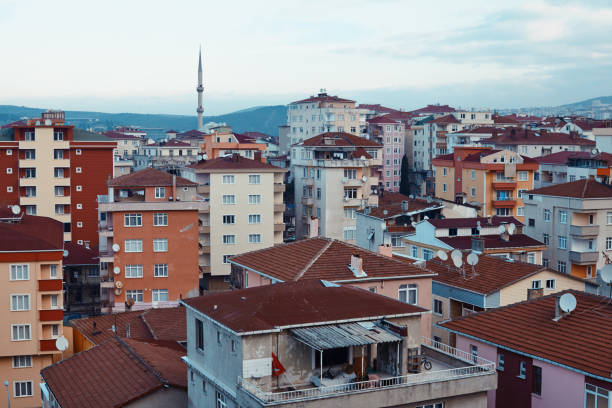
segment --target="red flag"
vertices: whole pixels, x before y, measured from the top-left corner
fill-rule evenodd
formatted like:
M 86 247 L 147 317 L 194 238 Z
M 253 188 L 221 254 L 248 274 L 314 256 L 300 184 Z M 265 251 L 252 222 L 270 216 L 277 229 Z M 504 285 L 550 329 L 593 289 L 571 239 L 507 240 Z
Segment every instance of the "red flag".
M 282 364 L 280 362 L 277 357 L 273 352 L 272 355 L 272 376 L 278 376 L 285 372 L 286 371 Z

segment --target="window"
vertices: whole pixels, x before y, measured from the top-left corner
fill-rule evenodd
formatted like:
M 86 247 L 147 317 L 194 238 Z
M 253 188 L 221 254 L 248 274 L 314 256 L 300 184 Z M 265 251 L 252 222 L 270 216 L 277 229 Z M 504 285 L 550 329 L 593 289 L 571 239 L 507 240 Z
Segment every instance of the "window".
M 236 351 L 236 342 L 233 338 L 231 341 L 231 351 L 234 352 Z
M 607 212 L 607 218 L 606 216 L 607 222 L 607 224 L 612 224 L 612 212 Z
M 344 197 L 350 199 L 356 199 L 357 197 L 357 188 L 347 188 L 345 189 L 344 190 Z
M 349 179 L 356 179 L 356 169 L 344 169 L 344 178 Z
M 555 289 L 556 285 L 556 283 L 555 279 L 547 279 L 546 282 L 546 288 L 549 289 Z
M 354 208 L 345 208 L 344 211 L 344 217 L 348 219 L 355 219 L 356 217 L 356 209 Z
M 222 202 L 225 205 L 232 205 L 236 204 L 235 195 L 223 195 Z
M 134 239 L 130 240 L 125 240 L 124 243 L 125 248 L 125 252 L 142 252 L 142 240 L 140 239 Z
M 610 391 L 600 387 L 586 383 L 585 384 L 585 408 L 609 408 Z
M 471 345 L 471 349 L 472 361 L 475 363 L 477 363 L 478 357 L 478 347 L 475 345 Z
M 50 296 L 50 300 L 51 308 L 53 309 L 57 309 L 58 307 L 58 295 L 52 295 Z
M 29 280 L 29 265 L 25 264 L 16 264 L 10 266 L 10 280 Z
M 592 274 L 592 267 L 593 266 L 589 265 L 587 266 L 586 267 L 586 276 L 587 278 L 591 278 L 593 277 Z
M 155 264 L 154 267 L 154 277 L 168 277 L 168 264 Z
M 346 240 L 355 240 L 356 238 L 356 227 L 344 227 L 343 234 L 343 239 Z
M 524 216 L 524 208 L 526 207 L 517 207 L 517 216 Z
M 416 305 L 418 302 L 418 288 L 416 284 L 404 284 L 399 286 L 399 300 L 405 303 Z
M 62 186 L 56 186 L 54 190 L 55 194 L 55 196 L 60 197 L 64 196 L 64 187 Z
M 542 287 L 541 284 L 541 280 L 533 280 L 532 283 L 532 289 L 540 289 Z
M 229 259 L 233 256 L 235 255 L 223 255 L 223 264 L 228 264 L 230 263 Z
M 248 198 L 248 203 L 251 204 L 261 204 L 261 195 L 257 195 L 249 195 Z
M 449 236 L 457 236 L 458 231 L 457 228 L 449 228 Z
M 561 210 L 559 213 L 559 222 L 563 224 L 567 224 L 567 211 Z
M 248 223 L 251 224 L 260 224 L 261 222 L 261 215 L 259 214 L 249 214 L 248 219 Z
M 62 141 L 63 139 L 63 132 L 61 131 L 54 131 L 54 141 Z
M 53 326 L 52 324 L 52 336 L 53 338 L 57 338 L 59 335 L 59 326 L 58 324 L 54 324 Z
M 446 183 L 443 183 L 442 187 L 443 185 L 443 192 L 447 192 L 447 187 Z
M 418 258 L 418 247 L 413 245 L 411 247 L 411 256 L 414 258 Z
M 30 295 L 28 294 L 24 294 L 22 295 L 11 295 L 11 311 L 23 311 L 30 310 Z
M 30 132 L 25 132 L 25 141 L 35 141 L 35 133 L 32 131 L 28 131 Z
M 543 258 L 542 261 L 542 265 L 545 267 L 549 267 L 549 259 L 545 258 Z
M 128 278 L 142 278 L 143 276 L 143 267 L 142 265 L 134 264 L 129 264 L 125 266 L 125 277 Z
M 551 213 L 550 209 L 544 209 L 544 221 L 546 222 L 550 222 L 551 220 Z
M 425 260 L 429 260 L 433 258 L 433 250 L 428 249 L 424 248 L 422 250 L 423 255 L 423 259 Z
M 223 215 L 222 220 L 223 220 L 223 224 L 235 224 L 235 215 Z
M 261 184 L 261 175 L 249 175 L 249 184 Z
M 165 198 L 165 187 L 156 187 L 155 190 L 155 198 L 158 199 Z
M 543 236 L 543 240 L 544 244 L 549 245 L 550 237 L 550 235 L 546 233 L 544 233 Z
M 519 367 L 519 373 L 518 377 L 522 379 L 525 379 L 526 377 L 526 363 L 523 361 L 521 361 Z
M 168 224 L 168 214 L 166 213 L 154 213 L 154 226 L 167 226 Z
M 475 197 L 476 193 L 476 189 L 475 187 L 471 187 L 471 196 L 474 197 Z
M 12 341 L 20 341 L 31 340 L 30 325 L 28 324 L 24 324 L 22 325 L 12 325 Z
M 504 371 L 504 367 L 505 363 L 504 356 L 503 354 L 498 354 L 498 360 L 497 369 L 500 371 Z
M 14 396 L 17 397 L 26 397 L 33 396 L 33 390 L 32 381 L 18 381 L 14 382 Z
M 54 149 L 54 159 L 59 160 L 63 159 L 64 157 L 63 150 L 59 149 Z
M 441 300 L 435 299 L 433 301 L 433 313 L 441 316 L 443 315 L 443 304 Z
M 34 186 L 27 186 L 29 187 L 25 187 L 25 196 L 28 197 L 35 197 L 36 195 L 36 187 Z
M 223 175 L 222 178 L 222 184 L 235 184 L 235 176 L 233 175 Z
M 447 174 L 447 168 L 445 167 L 443 167 L 443 175 L 446 176 Z
M 36 168 L 25 168 L 25 178 L 36 178 Z M 11 172 L 12 174 L 12 170 L 11 168 Z
M 24 158 L 28 160 L 34 160 L 36 157 L 36 151 L 33 149 L 28 149 L 24 151 L 25 156 Z
M 248 240 L 249 238 L 249 243 L 261 243 L 261 234 L 249 234 Z
M 527 171 L 519 171 L 518 174 L 518 181 L 528 181 L 529 179 L 529 175 Z
M 236 242 L 235 235 L 223 235 L 223 244 L 235 244 Z
M 13 368 L 19 368 L 32 367 L 32 356 L 30 355 L 23 355 L 21 356 L 13 356 L 13 365 L 12 363 Z
M 168 300 L 168 289 L 153 289 L 152 292 L 152 302 L 167 302 Z
M 561 249 L 567 249 L 567 237 L 565 236 L 558 236 L 558 248 Z
M 216 391 L 215 394 L 216 404 L 216 408 L 227 408 L 226 398 L 224 394 L 223 394 L 218 391 Z
M 163 238 L 153 239 L 153 248 L 154 252 L 167 252 L 168 250 L 168 239 Z
M 196 318 L 195 320 L 196 342 L 196 348 L 199 350 L 203 351 L 204 349 L 204 335 L 203 322 L 200 320 Z
M 35 205 L 26 205 L 25 208 L 26 211 L 25 211 L 27 215 L 37 215 L 37 206 Z
M 75 171 L 76 171 L 77 174 L 81 174 L 82 172 L 82 168 L 80 167 L 76 167 Z
M 612 237 L 607 237 L 606 240 L 606 250 L 612 250 Z
M 138 213 L 135 213 L 131 214 L 124 214 L 124 226 L 127 227 L 141 227 L 142 225 L 142 214 Z
M 206 388 L 206 384 L 207 384 L 205 380 L 203 380 L 202 383 L 202 391 L 205 395 L 207 392 Z
M 558 269 L 557 267 L 558 272 L 562 273 L 566 273 L 567 271 L 566 267 L 566 263 L 562 261 L 558 261 Z
M 536 253 L 534 252 L 529 252 L 527 255 L 527 262 L 532 264 L 536 264 Z
M 134 303 L 135 302 L 143 303 L 143 290 L 127 290 L 126 293 L 126 300 L 129 299 L 133 299 Z

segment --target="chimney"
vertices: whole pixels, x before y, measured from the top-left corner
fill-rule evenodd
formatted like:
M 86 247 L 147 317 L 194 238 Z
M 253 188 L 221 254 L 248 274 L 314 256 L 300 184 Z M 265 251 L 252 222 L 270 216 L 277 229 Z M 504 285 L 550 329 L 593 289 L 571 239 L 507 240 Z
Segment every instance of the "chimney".
M 177 199 L 176 194 L 176 175 L 173 175 L 172 178 L 172 196 L 175 201 Z
M 360 277 L 367 276 L 364 271 L 363 268 L 363 261 L 360 255 L 358 254 L 354 254 L 352 255 L 351 256 L 351 262 L 350 267 L 352 271 L 356 277 Z
M 407 212 L 408 210 L 408 202 L 404 200 L 404 201 L 401 202 L 401 206 L 402 212 Z
M 555 296 L 555 317 L 554 321 L 558 321 L 562 316 L 562 312 L 559 304 L 561 296 L 560 295 L 556 295 L 558 296 Z
M 257 161 L 262 161 L 262 155 L 260 150 L 256 150 L 258 151 L 255 151 L 254 156 L 254 160 Z
M 392 248 L 390 244 L 383 244 L 378 246 L 378 251 L 377 251 L 379 255 L 382 255 L 387 257 L 392 258 Z
M 309 238 L 314 238 L 318 236 L 318 232 L 319 222 L 318 218 L 312 215 L 309 224 Z

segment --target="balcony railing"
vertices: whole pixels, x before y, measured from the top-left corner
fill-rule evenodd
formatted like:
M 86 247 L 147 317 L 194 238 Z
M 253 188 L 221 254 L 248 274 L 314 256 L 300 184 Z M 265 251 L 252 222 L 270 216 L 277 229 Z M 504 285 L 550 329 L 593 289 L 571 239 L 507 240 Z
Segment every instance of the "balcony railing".
M 266 392 L 246 379 L 241 379 L 241 387 L 264 404 L 277 404 L 283 402 L 294 402 L 348 394 L 383 390 L 387 388 L 405 387 L 436 382 L 448 381 L 477 376 L 495 374 L 495 363 L 466 352 L 427 338 L 423 338 L 423 346 L 455 358 L 469 365 L 468 366 L 443 370 L 423 372 L 401 376 L 329 386 L 302 389 L 280 392 Z
M 274 191 L 275 193 L 279 192 L 283 192 L 287 189 L 286 188 L 284 183 L 274 183 Z
M 599 233 L 599 225 L 570 225 L 570 234 L 576 236 L 591 236 L 593 237 L 598 235 Z
M 63 288 L 63 283 L 62 279 L 49 279 L 45 280 L 40 280 L 38 281 L 39 291 L 61 291 Z
M 570 251 L 569 256 L 570 262 L 577 264 L 593 264 L 597 263 L 600 254 L 596 251 L 581 252 L 577 251 Z
M 52 310 L 41 310 L 39 311 L 39 315 L 40 321 L 62 321 L 63 317 L 63 313 L 62 309 L 54 309 Z

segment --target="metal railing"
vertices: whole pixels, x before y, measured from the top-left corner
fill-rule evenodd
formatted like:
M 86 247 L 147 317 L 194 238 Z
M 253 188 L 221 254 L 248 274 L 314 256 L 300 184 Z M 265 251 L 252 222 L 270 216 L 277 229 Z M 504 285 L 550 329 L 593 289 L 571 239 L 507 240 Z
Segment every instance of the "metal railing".
M 372 391 L 377 391 L 382 389 L 404 387 L 435 382 L 446 381 L 481 375 L 488 375 L 495 372 L 495 364 L 487 360 L 428 338 L 423 338 L 424 346 L 464 361 L 468 366 L 443 370 L 422 372 L 408 375 L 329 386 L 311 387 L 311 384 L 303 385 L 310 388 L 279 392 L 265 392 L 247 379 L 240 379 L 241 387 L 263 403 L 273 403 L 306 400 L 357 392 Z

